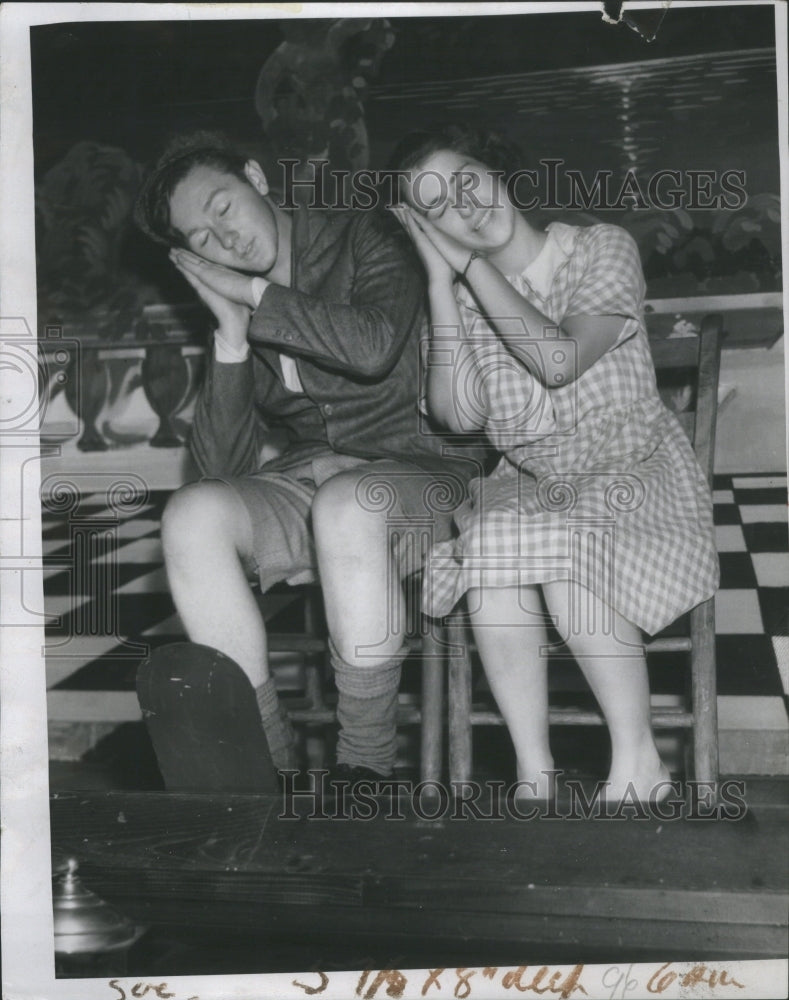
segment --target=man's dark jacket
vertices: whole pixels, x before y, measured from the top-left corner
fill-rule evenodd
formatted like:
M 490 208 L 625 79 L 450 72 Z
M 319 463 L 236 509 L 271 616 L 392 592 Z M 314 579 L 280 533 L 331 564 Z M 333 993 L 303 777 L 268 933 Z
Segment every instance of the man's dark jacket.
M 405 460 L 427 470 L 455 472 L 465 481 L 477 471 L 473 461 L 479 451 L 460 448 L 467 460 L 441 458 L 446 443 L 419 413 L 420 371 L 420 339 L 426 335 L 425 291 L 419 268 L 405 234 L 401 234 L 394 223 L 371 212 L 325 212 L 300 207 L 293 212 L 291 287 L 269 284 L 252 318 L 249 331 L 250 355 L 244 363 L 220 364 L 210 356 L 206 380 L 198 399 L 191 442 L 196 461 L 206 476 L 240 476 L 297 466 L 328 447 L 340 454 L 364 458 Z M 290 392 L 282 383 L 279 353 L 295 358 L 304 393 Z M 262 466 L 259 457 L 269 432 L 285 430 L 289 443 L 279 456 Z

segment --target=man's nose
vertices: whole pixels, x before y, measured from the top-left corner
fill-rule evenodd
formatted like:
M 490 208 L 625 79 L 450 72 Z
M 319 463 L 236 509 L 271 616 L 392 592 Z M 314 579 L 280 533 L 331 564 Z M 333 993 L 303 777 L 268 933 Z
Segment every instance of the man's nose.
M 228 251 L 233 250 L 236 246 L 238 239 L 238 233 L 232 228 L 228 227 L 222 229 L 219 235 L 220 242 L 223 248 Z

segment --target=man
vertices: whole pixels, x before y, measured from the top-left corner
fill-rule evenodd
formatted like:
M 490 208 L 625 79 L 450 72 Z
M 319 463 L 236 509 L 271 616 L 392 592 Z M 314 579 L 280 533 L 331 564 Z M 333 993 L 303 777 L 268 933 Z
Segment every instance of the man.
M 215 136 L 200 134 L 181 138 L 163 154 L 141 192 L 136 211 L 137 222 L 150 236 L 171 246 L 170 259 L 216 317 L 217 324 L 207 376 L 196 407 L 191 448 L 205 478 L 178 490 L 169 501 L 161 524 L 164 555 L 174 600 L 191 642 L 216 649 L 239 665 L 254 688 L 274 766 L 293 767 L 293 737 L 268 670 L 265 626 L 247 579 L 256 574 L 264 591 L 278 581 L 303 582 L 319 577 L 323 589 L 338 696 L 338 770 L 348 778 L 389 776 L 395 760 L 395 712 L 404 646 L 401 577 L 414 567 L 414 552 L 392 543 L 391 520 L 430 522 L 434 541 L 449 537 L 452 504 L 434 512 L 430 500 L 439 480 L 459 504 L 473 463 L 443 458 L 441 438 L 419 432 L 419 340 L 425 325 L 422 282 L 405 238 L 376 213 L 280 207 L 261 168 Z M 261 465 L 259 458 L 268 430 L 287 434 L 287 445 L 277 458 Z

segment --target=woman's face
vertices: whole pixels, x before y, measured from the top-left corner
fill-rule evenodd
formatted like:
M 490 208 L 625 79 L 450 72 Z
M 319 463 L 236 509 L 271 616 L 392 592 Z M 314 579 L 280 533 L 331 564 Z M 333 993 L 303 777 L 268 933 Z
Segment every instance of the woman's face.
M 506 186 L 499 174 L 465 154 L 447 150 L 440 150 L 426 157 L 418 166 L 413 168 L 409 179 L 402 182 L 407 203 L 431 221 L 436 228 L 466 248 L 493 252 L 507 245 L 514 233 L 516 213 L 506 194 Z

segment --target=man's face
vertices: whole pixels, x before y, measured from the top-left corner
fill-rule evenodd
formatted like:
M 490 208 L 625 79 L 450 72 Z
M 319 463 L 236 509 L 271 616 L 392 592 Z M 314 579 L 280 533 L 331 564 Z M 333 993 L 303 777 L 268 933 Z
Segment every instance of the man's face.
M 246 180 L 212 166 L 196 165 L 176 186 L 170 199 L 170 224 L 183 234 L 186 246 L 203 259 L 235 269 L 260 274 L 266 274 L 276 263 L 279 247 L 277 222 L 274 210 L 267 198 L 268 188 L 265 177 L 257 165 L 250 161 L 245 168 Z

